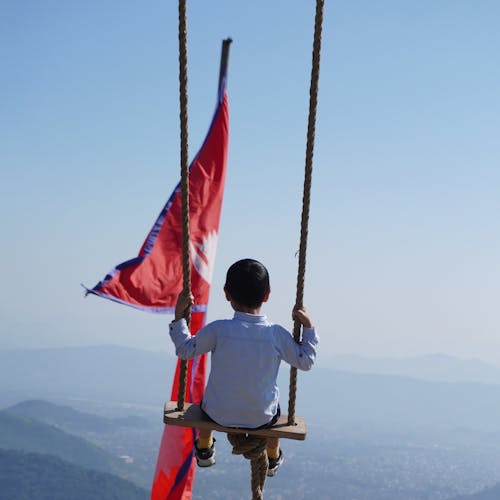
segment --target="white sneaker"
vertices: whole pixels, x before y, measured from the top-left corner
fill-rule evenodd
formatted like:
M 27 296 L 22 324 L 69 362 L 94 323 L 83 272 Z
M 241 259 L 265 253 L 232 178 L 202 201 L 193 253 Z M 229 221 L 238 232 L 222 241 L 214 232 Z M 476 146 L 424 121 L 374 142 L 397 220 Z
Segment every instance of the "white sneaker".
M 284 456 L 280 447 L 279 455 L 278 458 L 269 458 L 269 463 L 267 475 L 269 477 L 273 477 L 277 472 L 281 465 L 283 464 L 284 460 Z
M 209 448 L 200 449 L 198 446 L 198 439 L 196 439 L 194 443 L 195 447 L 195 455 L 198 467 L 210 467 L 216 463 L 215 458 L 215 437 L 213 440 L 212 446 Z

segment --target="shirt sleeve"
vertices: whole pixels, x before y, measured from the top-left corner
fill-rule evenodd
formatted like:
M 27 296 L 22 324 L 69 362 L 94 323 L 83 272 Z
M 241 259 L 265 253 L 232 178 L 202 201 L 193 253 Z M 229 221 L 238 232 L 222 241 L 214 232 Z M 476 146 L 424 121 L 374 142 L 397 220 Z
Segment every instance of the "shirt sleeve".
M 285 328 L 276 325 L 275 340 L 276 348 L 281 358 L 292 366 L 305 371 L 310 370 L 315 362 L 317 347 L 319 343 L 319 338 L 316 333 L 314 328 L 303 328 L 302 333 L 302 341 L 298 344 L 293 337 Z
M 216 341 L 216 330 L 211 323 L 200 329 L 195 336 L 191 335 L 185 319 L 183 318 L 179 320 L 171 322 L 169 326 L 169 330 L 170 336 L 175 346 L 176 351 L 176 355 L 182 359 L 191 359 L 198 355 L 212 351 L 215 347 Z

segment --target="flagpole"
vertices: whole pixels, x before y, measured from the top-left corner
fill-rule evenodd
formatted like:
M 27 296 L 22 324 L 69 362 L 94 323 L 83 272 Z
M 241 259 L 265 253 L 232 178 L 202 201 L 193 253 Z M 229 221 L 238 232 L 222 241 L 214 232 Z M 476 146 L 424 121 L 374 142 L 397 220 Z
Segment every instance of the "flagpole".
M 232 42 L 232 38 L 228 38 L 223 40 L 222 44 L 221 55 L 220 68 L 219 75 L 218 90 L 220 91 L 223 80 L 226 77 L 229 58 L 230 46 Z

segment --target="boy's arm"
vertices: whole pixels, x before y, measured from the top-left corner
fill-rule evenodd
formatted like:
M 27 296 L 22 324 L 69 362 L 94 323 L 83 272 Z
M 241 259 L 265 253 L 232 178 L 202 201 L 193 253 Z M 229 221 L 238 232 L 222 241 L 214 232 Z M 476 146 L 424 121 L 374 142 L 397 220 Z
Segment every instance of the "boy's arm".
M 210 324 L 199 330 L 196 336 L 191 335 L 185 319 L 181 318 L 170 323 L 170 328 L 169 332 L 176 349 L 176 355 L 182 359 L 191 359 L 198 355 L 211 351 L 215 346 L 215 332 Z
M 280 328 L 278 346 L 279 354 L 284 361 L 297 368 L 306 371 L 311 369 L 315 361 L 317 348 L 319 342 L 319 338 L 316 333 L 314 328 L 309 328 L 303 327 L 302 334 L 302 341 L 298 344 L 293 337 L 285 328 Z
M 302 324 L 302 340 L 299 344 L 294 340 L 292 335 L 285 329 L 280 326 L 277 337 L 278 343 L 278 349 L 283 360 L 295 367 L 302 370 L 307 370 L 311 369 L 315 361 L 317 347 L 319 343 L 319 338 L 316 333 L 308 312 L 304 307 L 295 307 L 292 312 L 292 318 Z
M 192 336 L 189 330 L 185 317 L 194 302 L 194 296 L 190 293 L 186 293 L 182 290 L 178 297 L 175 309 L 175 318 L 170 325 L 170 336 L 176 348 L 176 355 L 182 359 L 191 359 L 198 355 L 211 351 L 215 346 L 215 336 L 213 331 L 207 326 L 199 330 L 196 336 Z

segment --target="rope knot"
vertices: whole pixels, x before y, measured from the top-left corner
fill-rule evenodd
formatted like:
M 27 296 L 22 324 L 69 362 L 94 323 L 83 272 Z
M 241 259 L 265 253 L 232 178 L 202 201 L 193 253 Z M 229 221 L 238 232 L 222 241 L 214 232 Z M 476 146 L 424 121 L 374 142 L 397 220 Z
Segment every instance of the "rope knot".
M 236 455 L 243 455 L 246 459 L 251 460 L 251 471 L 252 475 L 251 479 L 252 493 L 253 500 L 263 500 L 263 490 L 268 468 L 268 459 L 266 449 L 267 439 L 261 437 L 244 434 L 227 434 L 228 440 L 233 447 L 232 453 Z

